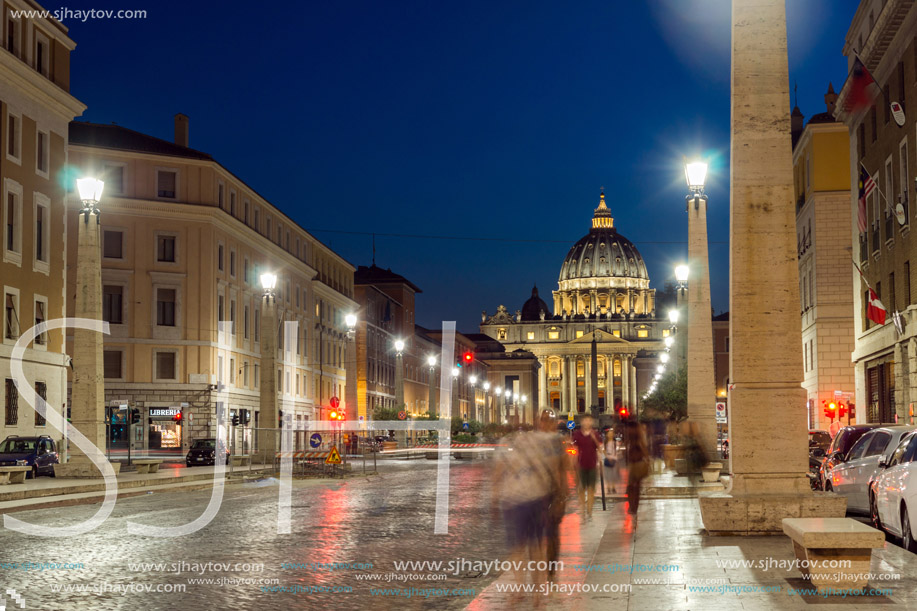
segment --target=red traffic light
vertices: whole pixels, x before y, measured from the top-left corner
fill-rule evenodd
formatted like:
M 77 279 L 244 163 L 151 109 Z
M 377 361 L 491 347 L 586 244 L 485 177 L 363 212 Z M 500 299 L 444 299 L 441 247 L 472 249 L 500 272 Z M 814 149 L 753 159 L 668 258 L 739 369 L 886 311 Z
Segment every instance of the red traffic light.
M 620 413 L 621 418 L 627 418 L 628 414 L 628 411 L 626 407 L 622 406 L 619 410 L 619 415 Z
M 182 413 L 180 412 L 175 414 L 172 418 L 173 421 L 177 423 L 181 423 L 182 419 Z
M 337 420 L 342 421 L 345 419 L 345 415 L 343 411 L 332 410 L 329 414 L 329 420 Z
M 474 357 L 473 353 L 471 351 L 468 351 L 464 352 L 462 357 L 462 361 L 464 364 L 469 365 L 473 363 Z
M 338 417 L 338 413 L 335 411 L 331 411 L 329 415 L 330 419 L 332 420 L 336 420 Z

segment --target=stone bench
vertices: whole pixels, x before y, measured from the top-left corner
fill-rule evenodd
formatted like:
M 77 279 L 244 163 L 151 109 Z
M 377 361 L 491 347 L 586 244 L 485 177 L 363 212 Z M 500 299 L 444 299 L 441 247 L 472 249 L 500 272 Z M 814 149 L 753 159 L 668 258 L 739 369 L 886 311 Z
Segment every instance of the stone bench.
M 704 483 L 713 483 L 718 481 L 724 464 L 717 462 L 711 462 L 701 469 Z
M 11 484 L 24 483 L 27 473 L 31 471 L 31 467 L 25 466 L 10 466 L 6 467 L 0 467 L 0 477 L 3 477 L 5 481 L 1 482 Z
M 782 523 L 783 532 L 793 541 L 796 557 L 800 564 L 799 568 L 803 576 L 821 593 L 843 590 L 861 590 L 868 585 L 872 549 L 885 547 L 885 535 L 880 531 L 850 518 L 783 518 Z M 849 565 L 836 568 L 830 564 L 823 568 L 824 562 L 849 561 Z
M 251 455 L 231 455 L 231 463 L 233 467 L 251 466 Z
M 136 466 L 138 474 L 157 473 L 160 465 L 164 461 L 157 459 L 141 459 L 139 460 L 134 460 L 133 463 Z

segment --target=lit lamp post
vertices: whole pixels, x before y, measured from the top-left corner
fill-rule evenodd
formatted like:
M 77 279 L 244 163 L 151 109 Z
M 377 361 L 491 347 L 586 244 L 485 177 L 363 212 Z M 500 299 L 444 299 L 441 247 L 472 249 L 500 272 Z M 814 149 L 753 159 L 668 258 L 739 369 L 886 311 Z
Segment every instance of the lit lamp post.
M 702 162 L 685 163 L 685 177 L 690 194 L 686 196 L 686 209 L 689 217 L 688 230 L 688 265 L 692 271 L 692 289 L 688 294 L 688 334 L 685 360 L 687 364 L 687 414 L 689 422 L 697 424 L 700 444 L 712 459 L 716 457 L 716 436 L 715 407 L 716 393 L 713 354 L 712 321 L 709 274 L 707 226 L 707 198 L 704 192 L 707 164 Z M 687 281 L 687 270 L 682 270 L 683 278 Z
M 277 450 L 279 435 L 275 433 L 275 429 L 281 429 L 277 399 L 277 379 L 276 364 L 277 336 L 276 303 L 274 291 L 278 277 L 271 273 L 265 273 L 260 276 L 260 282 L 263 290 L 261 314 L 260 362 L 260 398 L 259 403 L 260 411 L 258 449 L 263 464 L 272 464 Z
M 436 419 L 435 389 L 435 380 L 434 373 L 435 375 L 436 356 L 430 355 L 427 359 L 427 364 L 429 368 L 429 386 L 428 409 L 428 414 L 431 419 Z
M 455 417 L 458 413 L 457 407 L 458 403 L 458 392 L 459 386 L 458 384 L 460 372 L 459 368 L 453 367 L 452 371 L 451 371 L 453 383 L 452 402 L 452 412 L 451 417 Z
M 399 338 L 394 341 L 393 345 L 396 353 L 395 374 L 395 407 L 400 411 L 407 411 L 404 396 L 404 382 L 403 353 L 405 346 L 405 342 Z M 406 443 L 407 437 L 407 431 L 399 431 L 398 434 L 402 444 Z
M 74 328 L 73 378 L 71 400 L 72 425 L 103 453 L 107 443 L 105 419 L 104 369 L 103 364 L 103 335 L 95 330 Z M 94 178 L 89 177 L 76 180 L 81 204 L 78 226 L 78 244 L 76 272 L 76 299 L 74 317 L 95 320 L 102 320 L 102 302 L 99 204 L 105 182 Z M 84 451 L 75 446 L 68 452 L 68 462 L 63 465 L 55 465 L 55 474 L 65 477 L 89 478 L 99 476 L 99 472 Z M 115 473 L 120 473 L 120 463 L 111 463 Z
M 489 393 L 491 386 L 489 381 L 485 381 L 483 385 L 484 395 L 483 424 L 490 424 L 492 416 L 491 413 L 491 408 L 489 404 L 491 397 Z
M 476 387 L 477 377 L 474 375 L 470 375 L 469 382 L 471 386 L 471 406 L 469 410 L 469 418 L 473 420 L 477 420 L 477 410 L 476 391 Z
M 359 410 L 356 365 L 356 360 L 355 355 L 348 355 L 348 351 L 353 348 L 347 344 L 355 339 L 358 318 L 356 314 L 352 313 L 348 313 L 344 319 L 345 324 L 347 328 L 344 358 L 345 380 L 345 408 L 346 420 L 350 422 L 356 422 L 359 418 Z

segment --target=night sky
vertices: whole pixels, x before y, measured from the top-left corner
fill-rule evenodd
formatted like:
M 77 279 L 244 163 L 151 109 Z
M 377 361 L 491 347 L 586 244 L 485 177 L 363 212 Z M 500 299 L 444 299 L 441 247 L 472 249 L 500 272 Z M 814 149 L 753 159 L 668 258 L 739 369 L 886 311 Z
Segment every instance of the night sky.
M 703 154 L 712 165 L 708 181 L 712 302 L 717 313 L 728 309 L 728 235 L 730 72 L 730 4 L 728 0 L 428 2 L 337 0 L 283 3 L 94 1 L 68 3 L 69 9 L 135 8 L 149 11 L 145 20 L 64 20 L 78 46 L 72 56 L 72 93 L 89 107 L 82 119 L 120 125 L 172 140 L 174 112 L 191 116 L 190 145 L 209 154 L 356 266 L 372 261 L 372 233 L 376 233 L 376 263 L 403 275 L 419 286 L 417 321 L 434 328 L 444 320 L 458 320 L 459 330 L 476 332 L 481 310 L 519 309 L 536 282 L 548 304 L 568 248 L 587 231 L 603 185 L 619 232 L 635 243 L 646 261 L 653 287 L 662 288 L 687 253 L 682 155 Z M 798 83 L 798 104 L 807 118 L 826 109 L 822 98 L 830 79 L 838 92 L 847 76 L 842 46 L 858 0 L 790 0 L 787 7 L 790 80 Z

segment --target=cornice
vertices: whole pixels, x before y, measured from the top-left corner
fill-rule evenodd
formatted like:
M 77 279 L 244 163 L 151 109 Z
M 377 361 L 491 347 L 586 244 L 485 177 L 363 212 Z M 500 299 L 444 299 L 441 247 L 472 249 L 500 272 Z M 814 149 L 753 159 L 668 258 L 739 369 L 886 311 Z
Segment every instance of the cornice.
M 55 83 L 36 71 L 27 64 L 4 49 L 0 49 L 0 78 L 5 81 L 14 89 L 20 90 L 37 101 L 67 122 L 72 121 L 74 117 L 82 115 L 87 106 L 62 89 Z

